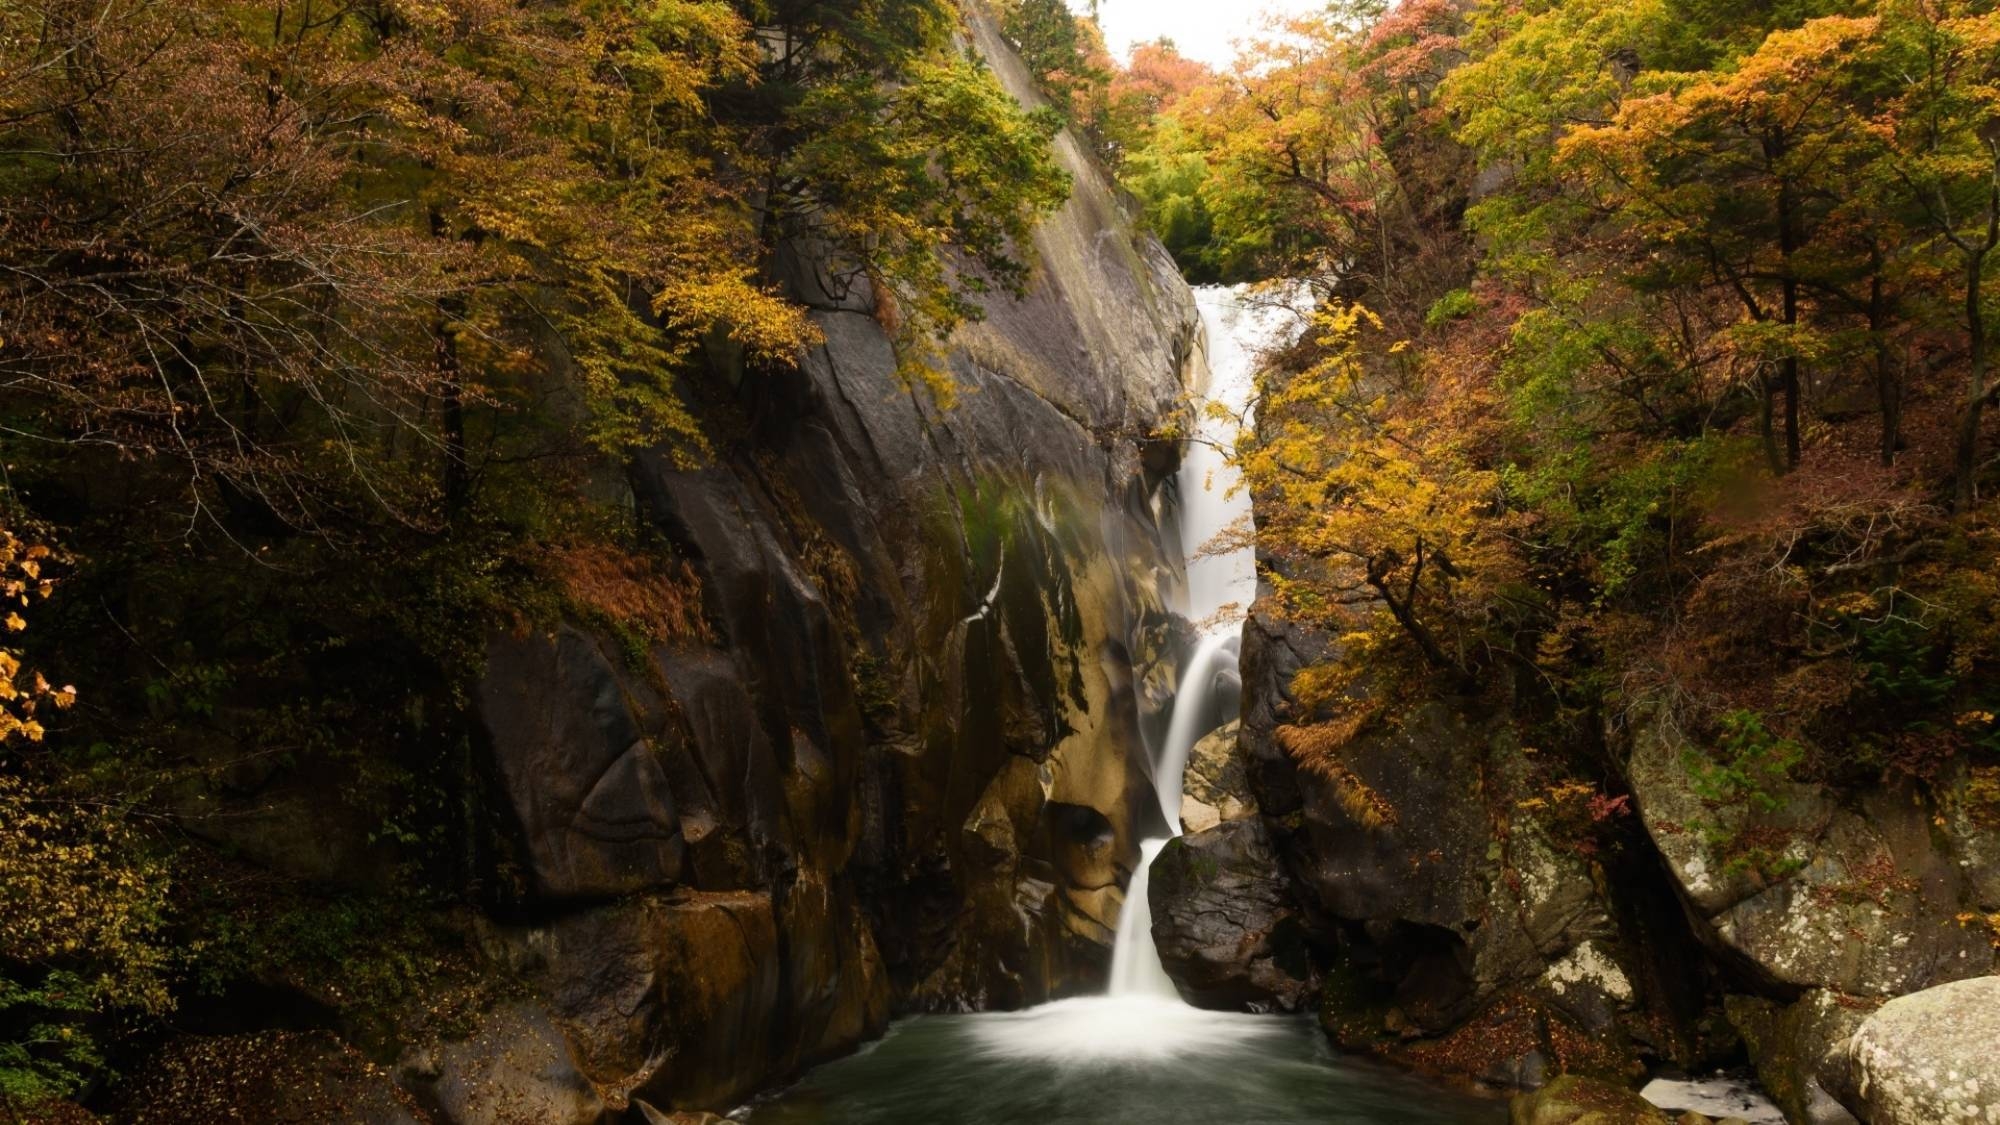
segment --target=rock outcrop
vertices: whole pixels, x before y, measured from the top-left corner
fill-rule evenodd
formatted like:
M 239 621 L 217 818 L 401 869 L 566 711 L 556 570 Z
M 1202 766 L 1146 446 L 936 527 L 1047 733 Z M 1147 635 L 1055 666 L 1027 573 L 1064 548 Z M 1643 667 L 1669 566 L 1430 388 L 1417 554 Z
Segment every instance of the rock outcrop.
M 1762 992 L 1777 995 L 1821 988 L 1849 997 L 1884 999 L 1996 970 L 1991 936 L 1955 922 L 1956 915 L 1985 906 L 1979 881 L 1986 875 L 1977 857 L 1932 832 L 1939 812 L 1915 791 L 1887 787 L 1863 797 L 1856 808 L 1842 807 L 1816 787 L 1785 781 L 1762 802 L 1729 804 L 1703 800 L 1688 772 L 1688 745 L 1662 723 L 1650 723 L 1635 731 L 1629 762 L 1638 810 L 1688 904 L 1707 924 L 1702 931 L 1721 955 L 1757 978 Z
M 1730 996 L 1724 1003 L 1729 1022 L 1741 1034 L 1750 1057 L 1755 1061 L 1762 1086 L 1790 1120 L 1808 1125 L 1848 1125 L 1855 1120 L 1841 1102 L 1849 1096 L 1847 1041 L 1867 1016 L 1875 1003 L 1817 989 L 1789 1004 L 1745 995 Z
M 1295 903 L 1303 941 L 1324 984 L 1318 1011 L 1339 1044 L 1491 1083 L 1530 1086 L 1568 1069 L 1630 1078 L 1643 1055 L 1680 1052 L 1695 1035 L 1678 1023 L 1672 986 L 1659 979 L 1660 947 L 1627 939 L 1623 922 L 1632 906 L 1619 895 L 1660 877 L 1642 866 L 1651 853 L 1595 855 L 1565 843 L 1506 718 L 1446 698 L 1379 712 L 1345 730 L 1301 712 L 1290 692 L 1295 672 L 1332 655 L 1332 638 L 1279 621 L 1260 609 L 1245 626 L 1243 673 L 1245 701 L 1239 766 L 1283 874 L 1260 883 L 1240 904 L 1178 903 L 1172 890 L 1153 892 L 1156 917 L 1190 913 L 1212 918 L 1254 913 L 1268 900 Z M 1301 768 L 1286 740 L 1337 738 L 1340 744 L 1323 768 Z M 1686 930 L 1675 910 L 1648 940 L 1671 943 Z M 1189 840 L 1196 855 L 1216 829 Z M 1228 975 L 1220 966 L 1205 965 L 1209 978 Z
M 1728 803 L 1702 799 L 1688 769 L 1696 759 L 1668 723 L 1640 723 L 1630 741 L 1630 774 L 1636 804 L 1706 947 L 1732 979 L 1726 1014 L 1743 1039 L 1765 1085 L 1794 1122 L 1837 1125 L 1855 1120 L 1840 1103 L 1852 1101 L 1846 1057 L 1848 1038 L 1868 1014 L 1893 998 L 2000 970 L 2000 954 L 1983 928 L 1962 923 L 1995 911 L 1991 846 L 2000 834 L 1971 824 L 1964 795 L 1967 776 L 1943 776 L 1926 792 L 1887 786 L 1846 806 L 1816 787 L 1779 780 L 1762 801 Z
M 1209 830 L 1177 838 L 1164 848 L 1150 869 L 1149 902 L 1153 909 L 1153 935 L 1165 968 L 1189 1001 L 1211 1008 L 1294 1011 L 1311 1008 L 1318 985 L 1306 927 L 1292 901 L 1290 884 L 1261 820 L 1253 817 L 1229 821 Z
M 496 846 L 489 868 L 499 916 L 487 954 L 512 966 L 530 995 L 491 1014 L 472 1039 L 411 1044 L 400 1070 L 440 1121 L 492 1121 L 478 1097 L 535 1104 L 544 1121 L 584 1122 L 594 1113 L 726 1110 L 753 1090 L 877 1034 L 893 1011 L 1023 1006 L 1100 982 L 1139 838 L 1147 731 L 1162 724 L 1183 629 L 1167 610 L 1182 568 L 1171 533 L 1173 448 L 1150 437 L 1175 414 L 1200 358 L 1193 300 L 1164 250 L 1137 231 L 1125 201 L 1070 137 L 1058 143 L 1076 190 L 1035 237 L 1036 276 L 1024 300 L 994 299 L 944 357 L 959 395 L 949 407 L 905 379 L 866 285 L 836 284 L 813 246 L 786 246 L 773 271 L 812 311 L 825 340 L 795 372 L 743 374 L 707 405 L 743 432 L 700 469 L 642 456 L 620 485 L 625 503 L 689 567 L 712 638 L 647 646 L 586 615 L 492 640 L 477 701 Z M 1018 97 L 1034 100 L 1031 83 L 985 16 L 969 13 L 970 40 Z
M 1817 787 L 1782 780 L 1756 800 L 1727 801 L 1702 791 L 1689 747 L 1638 707 L 1600 742 L 1612 789 L 1565 795 L 1519 739 L 1503 681 L 1475 701 L 1419 692 L 1379 701 L 1363 683 L 1335 715 L 1306 713 L 1290 693 L 1296 672 L 1334 657 L 1336 640 L 1258 611 L 1245 626 L 1239 771 L 1284 877 L 1200 882 L 1187 873 L 1226 870 L 1224 838 L 1251 835 L 1224 823 L 1192 836 L 1151 898 L 1163 941 L 1175 946 L 1182 983 L 1233 981 L 1239 990 L 1190 993 L 1238 1005 L 1258 955 L 1240 933 L 1273 902 L 1292 903 L 1321 988 L 1319 1014 L 1337 1044 L 1483 1082 L 1532 1088 L 1561 1073 L 1628 1079 L 1661 1062 L 1689 1069 L 1748 1059 L 1791 1121 L 1823 1125 L 1853 1121 L 1846 1041 L 1873 1010 L 1898 996 L 1995 971 L 1995 826 L 1981 821 L 1972 775 L 1938 777 L 1923 789 L 1887 787 L 1842 804 Z M 1187 809 L 1204 815 L 1223 800 L 1212 777 L 1191 775 Z

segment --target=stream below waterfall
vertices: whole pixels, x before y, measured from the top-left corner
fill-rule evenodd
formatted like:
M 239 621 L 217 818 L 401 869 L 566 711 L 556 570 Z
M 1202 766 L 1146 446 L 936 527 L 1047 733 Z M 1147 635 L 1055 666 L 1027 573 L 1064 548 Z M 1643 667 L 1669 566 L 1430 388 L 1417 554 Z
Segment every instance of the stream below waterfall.
M 1448 1092 L 1414 1078 L 1334 1054 L 1311 1018 L 1203 1011 L 1181 1000 L 1152 941 L 1148 870 L 1169 838 L 1143 840 L 1117 928 L 1109 987 L 1105 995 L 1064 1000 L 1020 1012 L 910 1018 L 862 1053 L 818 1069 L 792 1088 L 737 1115 L 755 1125 L 1160 1125 L 1164 1122 L 1228 1122 L 1261 1125 L 1447 1125 L 1505 1120 L 1505 1106 Z M 1306 292 L 1280 287 L 1259 293 L 1240 288 L 1196 291 L 1207 339 L 1210 376 L 1178 477 L 1180 539 L 1187 562 L 1186 597 L 1179 609 L 1201 637 L 1185 659 L 1164 743 L 1149 751 L 1160 820 L 1179 833 L 1184 773 L 1192 747 L 1205 735 L 1231 720 L 1242 624 L 1257 590 L 1251 507 L 1226 453 L 1250 413 L 1258 362 L 1265 349 L 1293 340 L 1305 325 Z
M 1125 1028 L 1132 1038 L 1094 1040 L 1095 1049 L 1067 1061 L 1048 1056 L 1023 1058 L 994 1051 L 985 1029 L 1031 1014 L 922 1017 L 901 1022 L 882 1040 L 858 1055 L 814 1070 L 802 1083 L 748 1112 L 749 1125 L 1222 1125 L 1466 1125 L 1507 1121 L 1506 1103 L 1473 1099 L 1402 1074 L 1335 1055 L 1311 1018 L 1200 1012 L 1192 1008 L 1181 1049 L 1167 1056 L 1115 1052 L 1120 1043 L 1144 1043 L 1150 1028 Z M 1066 1001 L 1032 1011 L 1051 1015 L 1036 1021 L 1069 1044 L 1075 1041 L 1054 1026 L 1072 1016 L 1111 1035 L 1117 1030 L 1088 1009 L 1093 1001 Z

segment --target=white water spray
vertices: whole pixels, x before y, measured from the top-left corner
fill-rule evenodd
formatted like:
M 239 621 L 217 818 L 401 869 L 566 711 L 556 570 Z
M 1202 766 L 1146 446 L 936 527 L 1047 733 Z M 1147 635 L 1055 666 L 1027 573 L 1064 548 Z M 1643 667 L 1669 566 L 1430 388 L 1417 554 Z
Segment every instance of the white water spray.
M 1155 788 L 1166 823 L 1179 835 L 1185 769 L 1192 749 L 1201 738 L 1235 716 L 1219 714 L 1213 697 L 1222 678 L 1236 676 L 1242 624 L 1256 595 L 1253 504 L 1230 457 L 1239 433 L 1250 426 L 1257 370 L 1264 350 L 1297 337 L 1310 293 L 1301 285 L 1254 294 L 1246 287 L 1200 289 L 1196 293 L 1207 340 L 1210 380 L 1195 405 L 1195 424 L 1179 475 L 1182 545 L 1187 564 L 1187 616 L 1203 634 L 1183 673 L 1160 758 L 1154 765 Z M 1145 840 L 1127 894 L 1115 942 L 1111 996 L 1143 995 L 1178 1000 L 1178 994 L 1164 970 L 1151 933 L 1148 887 L 1150 866 L 1169 840 Z
M 1257 591 L 1251 502 L 1228 459 L 1239 431 L 1248 426 L 1258 364 L 1265 349 L 1294 340 L 1303 329 L 1311 292 L 1301 284 L 1253 292 L 1247 287 L 1198 289 L 1196 295 L 1207 340 L 1209 382 L 1196 406 L 1194 431 L 1179 474 L 1182 544 L 1187 564 L 1187 615 L 1202 636 L 1182 675 L 1166 738 L 1153 769 L 1156 796 L 1166 824 L 1179 835 L 1185 765 L 1196 742 L 1235 716 L 1218 713 L 1217 687 L 1236 676 L 1241 627 Z M 1170 839 L 1144 840 L 1117 924 L 1109 996 L 1065 1001 L 981 1021 L 976 1035 L 986 1051 L 998 1056 L 1078 1062 L 1088 1060 L 1146 1061 L 1271 1034 L 1274 1026 L 1255 1017 L 1199 1011 L 1183 1001 L 1166 973 L 1152 935 L 1148 890 L 1150 866 Z

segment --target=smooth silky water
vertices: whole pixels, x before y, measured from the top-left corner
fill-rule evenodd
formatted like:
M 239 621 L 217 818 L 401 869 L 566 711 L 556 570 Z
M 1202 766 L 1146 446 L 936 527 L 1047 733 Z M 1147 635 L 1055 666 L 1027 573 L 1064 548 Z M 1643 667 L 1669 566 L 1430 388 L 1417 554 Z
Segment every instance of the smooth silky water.
M 1148 898 L 1149 867 L 1169 839 L 1144 840 L 1116 932 L 1111 979 L 1106 995 L 1060 1001 L 1017 1013 L 922 1017 L 897 1023 L 885 1038 L 857 1055 L 815 1070 L 795 1087 L 737 1114 L 755 1125 L 1163 1125 L 1170 1123 L 1437 1125 L 1503 1121 L 1505 1109 L 1335 1054 L 1311 1019 L 1202 1011 L 1181 1001 L 1153 944 Z M 1211 375 L 1205 398 L 1221 410 L 1202 409 L 1180 475 L 1182 543 L 1189 562 L 1185 615 L 1203 634 L 1184 671 L 1164 745 L 1151 765 L 1163 821 L 1179 831 L 1184 769 L 1195 742 L 1235 716 L 1221 713 L 1217 689 L 1236 677 L 1241 627 L 1256 589 L 1250 503 L 1227 459 L 1227 447 L 1248 419 L 1261 350 L 1294 338 L 1303 327 L 1306 292 L 1208 288 L 1196 292 L 1207 335 Z

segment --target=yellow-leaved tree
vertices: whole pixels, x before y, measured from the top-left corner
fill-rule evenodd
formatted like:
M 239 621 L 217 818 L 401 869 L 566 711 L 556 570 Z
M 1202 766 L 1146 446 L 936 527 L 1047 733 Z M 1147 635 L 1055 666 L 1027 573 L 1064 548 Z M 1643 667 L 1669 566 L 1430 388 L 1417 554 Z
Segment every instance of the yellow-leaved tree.
M 1258 401 L 1258 427 L 1238 444 L 1237 461 L 1258 501 L 1260 547 L 1278 564 L 1272 577 L 1284 613 L 1342 636 L 1344 659 L 1327 668 L 1309 669 L 1295 686 L 1308 706 L 1332 701 L 1346 690 L 1365 658 L 1411 649 L 1429 669 L 1469 684 L 1482 660 L 1481 631 L 1500 592 L 1519 572 L 1503 532 L 1507 523 L 1498 474 L 1482 463 L 1478 426 L 1440 424 L 1441 415 L 1459 416 L 1477 404 L 1453 400 L 1463 392 L 1446 374 L 1408 363 L 1404 344 L 1391 344 L 1370 362 L 1363 343 L 1381 333 L 1381 321 L 1360 305 L 1345 304 L 1317 313 L 1316 359 L 1301 372 L 1269 375 Z

